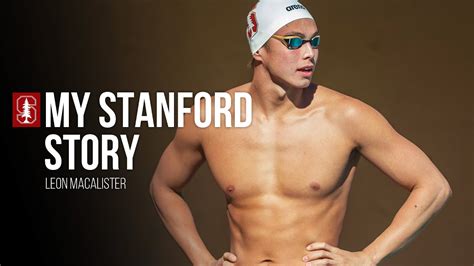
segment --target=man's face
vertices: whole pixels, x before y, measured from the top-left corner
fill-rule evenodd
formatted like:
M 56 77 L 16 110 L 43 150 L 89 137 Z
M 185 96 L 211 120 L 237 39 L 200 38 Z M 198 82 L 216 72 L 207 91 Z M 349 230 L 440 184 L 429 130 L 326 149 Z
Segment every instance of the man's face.
M 300 48 L 292 50 L 288 49 L 280 40 L 271 37 L 264 46 L 259 51 L 263 64 L 269 72 L 274 82 L 286 87 L 306 89 L 310 84 L 319 52 L 318 48 L 313 49 L 309 42 L 304 43 Z M 313 19 L 298 19 L 280 28 L 275 34 L 282 36 L 298 36 L 307 41 L 318 34 L 318 29 Z

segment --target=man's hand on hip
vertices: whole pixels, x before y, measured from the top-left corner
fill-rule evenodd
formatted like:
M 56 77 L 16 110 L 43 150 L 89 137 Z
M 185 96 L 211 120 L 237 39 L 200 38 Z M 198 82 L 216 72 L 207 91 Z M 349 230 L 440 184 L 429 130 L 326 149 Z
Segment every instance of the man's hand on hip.
M 303 257 L 303 261 L 305 261 L 307 266 L 320 265 L 327 265 L 368 266 L 372 266 L 376 265 L 371 259 L 368 254 L 361 251 L 359 252 L 352 252 L 340 249 L 323 242 L 316 242 L 309 245 L 307 249 L 309 253 Z
M 230 266 L 235 265 L 235 264 L 237 261 L 237 256 L 229 252 L 225 252 L 222 257 L 221 257 L 211 265 L 214 266 Z

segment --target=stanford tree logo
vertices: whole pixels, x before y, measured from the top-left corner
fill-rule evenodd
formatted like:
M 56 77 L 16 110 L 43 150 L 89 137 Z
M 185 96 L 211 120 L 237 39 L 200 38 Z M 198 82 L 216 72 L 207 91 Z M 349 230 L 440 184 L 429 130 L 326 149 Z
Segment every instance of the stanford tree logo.
M 36 92 L 28 93 L 18 93 L 14 92 L 12 96 L 12 127 L 40 127 L 40 93 Z
M 247 20 L 247 35 L 248 39 L 252 39 L 257 32 L 258 30 L 258 25 L 256 16 L 256 12 L 254 10 L 248 15 Z

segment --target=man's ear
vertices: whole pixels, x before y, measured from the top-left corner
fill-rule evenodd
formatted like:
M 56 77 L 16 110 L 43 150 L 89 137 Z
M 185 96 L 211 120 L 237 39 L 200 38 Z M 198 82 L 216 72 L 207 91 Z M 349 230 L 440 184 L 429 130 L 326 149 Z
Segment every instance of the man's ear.
M 263 60 L 263 59 L 260 53 L 261 49 L 258 50 L 252 55 L 254 60 L 258 62 L 262 62 Z

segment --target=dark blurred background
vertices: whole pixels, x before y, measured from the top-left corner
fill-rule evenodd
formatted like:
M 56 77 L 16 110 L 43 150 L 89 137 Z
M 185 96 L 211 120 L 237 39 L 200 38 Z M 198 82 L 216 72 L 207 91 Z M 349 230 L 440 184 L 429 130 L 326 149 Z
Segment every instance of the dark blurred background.
M 102 91 L 167 91 L 223 91 L 251 80 L 251 70 L 245 67 L 251 58 L 245 35 L 246 15 L 255 1 L 226 1 L 208 0 L 194 1 L 122 0 L 18 1 L 3 3 L 2 44 L 2 123 L 6 132 L 1 139 L 6 151 L 2 164 L 2 223 L 0 265 L 21 265 L 31 260 L 37 265 L 189 265 L 188 261 L 164 227 L 155 210 L 148 192 L 150 178 L 163 151 L 175 132 L 175 128 L 101 128 L 96 120 L 99 113 L 98 96 Z M 473 245 L 473 108 L 473 1 L 393 0 L 380 1 L 368 0 L 354 1 L 302 0 L 316 19 L 322 38 L 318 69 L 314 78 L 316 82 L 362 100 L 380 111 L 398 131 L 421 147 L 450 181 L 454 194 L 443 210 L 414 241 L 396 255 L 385 260 L 381 265 L 470 265 L 474 264 Z M 355 251 L 364 248 L 386 228 L 408 194 L 365 160 L 361 160 L 354 182 L 340 244 L 341 248 Z M 44 147 L 44 138 L 51 133 L 67 134 L 141 134 L 132 170 L 106 171 L 48 171 L 43 164 L 48 155 Z M 92 92 L 86 116 L 86 127 L 62 129 L 44 128 L 27 129 L 11 128 L 11 95 L 13 91 L 58 92 L 63 91 Z M 214 182 L 207 166 L 203 165 L 183 193 L 191 207 L 200 233 L 211 252 L 217 257 L 230 247 L 224 197 Z M 56 191 L 44 189 L 44 178 L 50 176 L 123 176 L 127 178 L 127 189 L 115 191 Z

